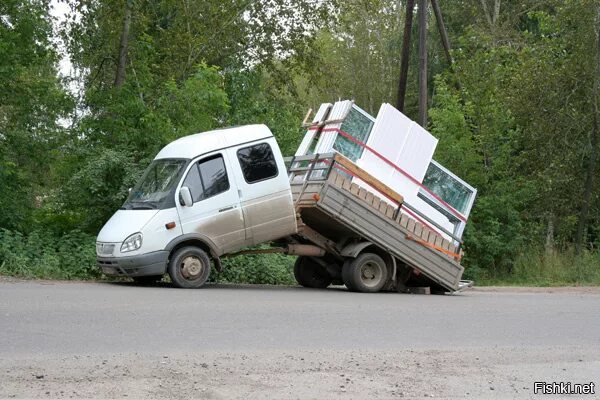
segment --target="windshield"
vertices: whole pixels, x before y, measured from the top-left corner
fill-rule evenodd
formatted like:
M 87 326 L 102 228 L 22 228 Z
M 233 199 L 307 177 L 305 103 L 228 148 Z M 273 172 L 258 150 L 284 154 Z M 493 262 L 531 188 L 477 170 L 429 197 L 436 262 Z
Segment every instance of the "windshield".
M 126 202 L 122 207 L 126 209 L 154 209 L 174 207 L 174 191 L 189 160 L 179 159 L 159 159 L 152 162 L 136 185 L 131 191 Z

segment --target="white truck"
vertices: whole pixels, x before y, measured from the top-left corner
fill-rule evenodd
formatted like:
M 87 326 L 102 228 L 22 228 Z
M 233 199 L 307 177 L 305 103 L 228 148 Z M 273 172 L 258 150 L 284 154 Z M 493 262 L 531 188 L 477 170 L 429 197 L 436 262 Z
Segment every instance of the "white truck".
M 156 281 L 168 272 L 174 286 L 185 288 L 199 288 L 207 281 L 213 264 L 220 271 L 222 257 L 246 253 L 279 251 L 297 256 L 293 274 L 301 286 L 323 289 L 331 284 L 343 284 L 352 291 L 375 292 L 382 290 L 410 291 L 410 286 L 429 286 L 433 291 L 452 292 L 462 289 L 459 241 L 450 242 L 400 212 L 403 206 L 403 197 L 341 155 L 335 153 L 295 157 L 287 168 L 274 136 L 266 125 L 250 125 L 212 131 L 183 137 L 165 146 L 155 157 L 123 205 L 104 226 L 97 237 L 97 265 L 105 275 L 131 277 L 137 282 Z M 369 184 L 373 191 L 368 191 L 351 182 L 354 176 Z M 242 250 L 263 243 L 272 243 L 274 248 L 261 250 Z

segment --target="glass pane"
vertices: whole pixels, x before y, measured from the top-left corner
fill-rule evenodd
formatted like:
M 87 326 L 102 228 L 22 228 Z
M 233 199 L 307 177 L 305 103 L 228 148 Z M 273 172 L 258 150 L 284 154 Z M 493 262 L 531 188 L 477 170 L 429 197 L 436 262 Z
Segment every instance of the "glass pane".
M 204 199 L 226 191 L 229 189 L 229 183 L 222 155 L 214 158 L 200 162 L 200 172 L 204 188 Z
M 149 206 L 157 207 L 158 203 L 162 202 L 168 197 L 179 181 L 183 170 L 187 162 L 183 160 L 161 159 L 153 161 L 144 173 L 142 177 L 129 196 L 126 204 L 143 203 Z
M 374 123 L 375 122 L 353 107 L 345 119 L 341 126 L 341 130 L 347 133 L 362 143 L 366 143 Z M 334 149 L 346 157 L 355 162 L 359 159 L 363 152 L 363 147 L 353 142 L 349 139 L 343 136 L 338 134 L 334 143 Z
M 472 191 L 441 169 L 432 163 L 429 166 L 423 181 L 423 185 L 429 189 L 447 203 L 463 214 L 467 211 L 466 209 L 469 203 Z
M 276 161 L 270 146 L 266 143 L 259 144 L 238 150 L 238 158 L 245 180 L 249 183 L 253 183 L 274 177 L 278 175 Z
M 194 202 L 196 202 L 203 198 L 203 190 L 199 172 L 198 171 L 198 167 L 195 163 L 190 169 L 184 181 L 183 186 L 187 186 L 190 190 Z

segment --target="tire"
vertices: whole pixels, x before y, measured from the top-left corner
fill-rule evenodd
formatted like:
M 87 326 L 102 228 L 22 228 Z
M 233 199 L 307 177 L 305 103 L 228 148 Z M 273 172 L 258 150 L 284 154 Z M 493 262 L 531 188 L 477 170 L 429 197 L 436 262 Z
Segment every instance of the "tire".
M 348 260 L 343 264 L 342 277 L 345 284 L 350 291 L 354 291 L 368 293 L 372 293 L 380 291 L 387 281 L 389 272 L 385 262 L 379 255 L 372 253 L 363 253 L 354 259 Z
M 136 284 L 143 285 L 151 285 L 155 284 L 162 279 L 162 275 L 152 275 L 150 276 L 142 276 L 134 277 L 132 278 L 134 283 Z
M 357 291 L 356 287 L 355 287 L 351 276 L 351 272 L 352 270 L 349 265 L 355 260 L 353 259 L 347 259 L 344 263 L 342 267 L 342 281 L 349 291 Z
M 316 288 L 323 289 L 328 287 L 332 283 L 332 278 L 326 270 L 320 265 L 309 257 L 303 256 L 298 256 L 294 265 L 294 276 L 297 282 L 302 286 L 310 288 Z
M 211 265 L 210 259 L 206 253 L 200 248 L 192 246 L 187 246 L 179 249 L 172 254 L 168 268 L 168 273 L 174 286 L 181 288 L 197 288 L 202 287 L 210 275 Z

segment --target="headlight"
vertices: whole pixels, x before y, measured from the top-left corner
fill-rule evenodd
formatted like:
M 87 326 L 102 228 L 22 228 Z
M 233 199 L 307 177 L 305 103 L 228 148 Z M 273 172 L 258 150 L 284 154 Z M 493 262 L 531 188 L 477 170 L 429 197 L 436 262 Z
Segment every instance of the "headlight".
M 121 253 L 128 252 L 136 250 L 140 248 L 142 244 L 142 234 L 140 233 L 136 233 L 131 235 L 122 243 L 121 250 L 120 248 Z

